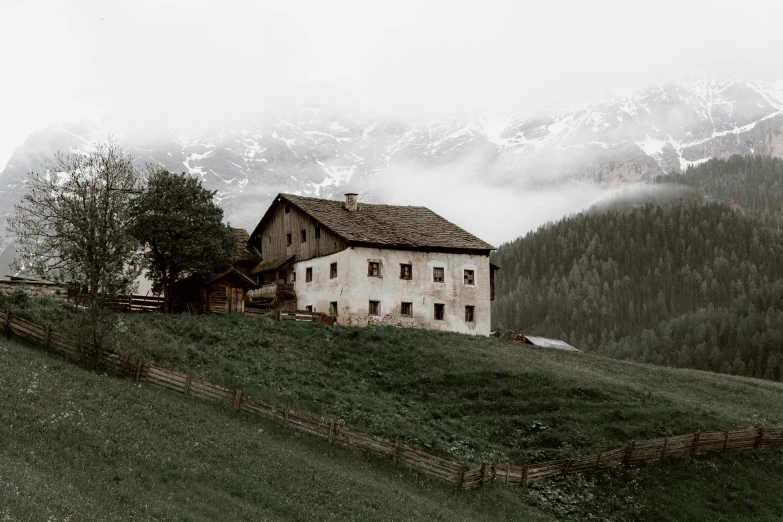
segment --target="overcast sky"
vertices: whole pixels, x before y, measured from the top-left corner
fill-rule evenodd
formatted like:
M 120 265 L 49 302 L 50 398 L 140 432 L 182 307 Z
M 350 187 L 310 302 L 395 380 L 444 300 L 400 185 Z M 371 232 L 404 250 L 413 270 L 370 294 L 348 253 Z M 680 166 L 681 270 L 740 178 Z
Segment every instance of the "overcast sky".
M 0 166 L 34 129 L 65 121 L 110 116 L 113 122 L 151 127 L 165 125 L 196 126 L 273 107 L 317 102 L 370 112 L 406 117 L 472 108 L 523 112 L 537 109 L 574 105 L 620 94 L 666 78 L 709 75 L 778 81 L 783 77 L 782 45 L 783 2 L 752 0 L 730 2 L 685 0 L 635 1 L 417 1 L 194 1 L 172 2 L 135 0 L 131 2 L 2 0 L 0 7 Z

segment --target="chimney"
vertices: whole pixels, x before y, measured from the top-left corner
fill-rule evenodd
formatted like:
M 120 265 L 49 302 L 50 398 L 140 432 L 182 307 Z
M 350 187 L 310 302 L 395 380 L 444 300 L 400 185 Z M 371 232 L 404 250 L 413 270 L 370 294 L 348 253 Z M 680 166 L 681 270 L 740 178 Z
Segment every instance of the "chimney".
M 351 212 L 356 212 L 358 209 L 358 193 L 346 193 L 345 209 Z

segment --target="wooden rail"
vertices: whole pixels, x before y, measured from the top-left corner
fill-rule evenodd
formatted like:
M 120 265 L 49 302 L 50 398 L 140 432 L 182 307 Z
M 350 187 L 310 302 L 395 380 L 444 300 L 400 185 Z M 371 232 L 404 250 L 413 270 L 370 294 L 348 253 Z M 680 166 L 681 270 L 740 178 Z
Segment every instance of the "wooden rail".
M 125 355 L 102 349 L 55 332 L 48 326 L 41 326 L 20 317 L 9 310 L 0 315 L 0 324 L 5 335 L 14 335 L 43 345 L 49 350 L 112 373 L 167 389 L 176 393 L 225 404 L 229 408 L 278 422 L 285 426 L 345 447 L 387 458 L 399 465 L 465 490 L 471 490 L 490 482 L 509 487 L 525 487 L 534 482 L 563 476 L 602 471 L 621 466 L 639 465 L 678 459 L 686 459 L 729 452 L 745 451 L 783 446 L 783 428 L 765 428 L 759 427 L 722 431 L 701 432 L 651 440 L 631 441 L 627 446 L 590 455 L 526 465 L 513 465 L 509 463 L 483 463 L 477 469 L 467 469 L 462 463 L 427 452 L 399 441 L 368 433 L 332 420 L 314 416 L 279 405 L 178 372 L 169 370 L 138 358 L 132 359 Z
M 160 310 L 164 302 L 164 297 L 133 295 L 128 296 L 120 296 L 111 299 L 107 299 L 107 306 L 113 309 L 123 312 L 152 312 Z

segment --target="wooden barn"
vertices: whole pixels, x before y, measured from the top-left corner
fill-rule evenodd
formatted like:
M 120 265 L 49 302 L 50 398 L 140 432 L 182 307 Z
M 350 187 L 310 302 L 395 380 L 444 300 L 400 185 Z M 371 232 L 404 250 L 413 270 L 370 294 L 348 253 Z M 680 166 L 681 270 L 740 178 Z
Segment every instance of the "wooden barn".
M 199 274 L 192 275 L 177 282 L 175 286 L 176 297 L 175 302 L 175 309 L 182 312 L 187 311 L 191 313 L 243 313 L 245 309 L 245 303 L 247 292 L 258 288 L 257 284 L 241 271 L 232 266 L 222 271 L 205 277 Z

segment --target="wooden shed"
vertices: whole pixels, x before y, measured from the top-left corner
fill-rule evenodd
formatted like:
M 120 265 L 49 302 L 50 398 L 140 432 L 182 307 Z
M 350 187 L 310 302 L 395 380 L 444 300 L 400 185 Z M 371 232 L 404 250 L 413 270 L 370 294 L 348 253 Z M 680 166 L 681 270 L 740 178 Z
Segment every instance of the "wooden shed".
M 197 274 L 178 281 L 175 286 L 176 296 L 175 306 L 178 311 L 188 311 L 192 313 L 203 313 L 207 312 L 220 313 L 244 313 L 245 300 L 247 291 L 257 289 L 258 285 L 245 274 L 233 267 L 229 267 L 222 271 L 206 277 Z

